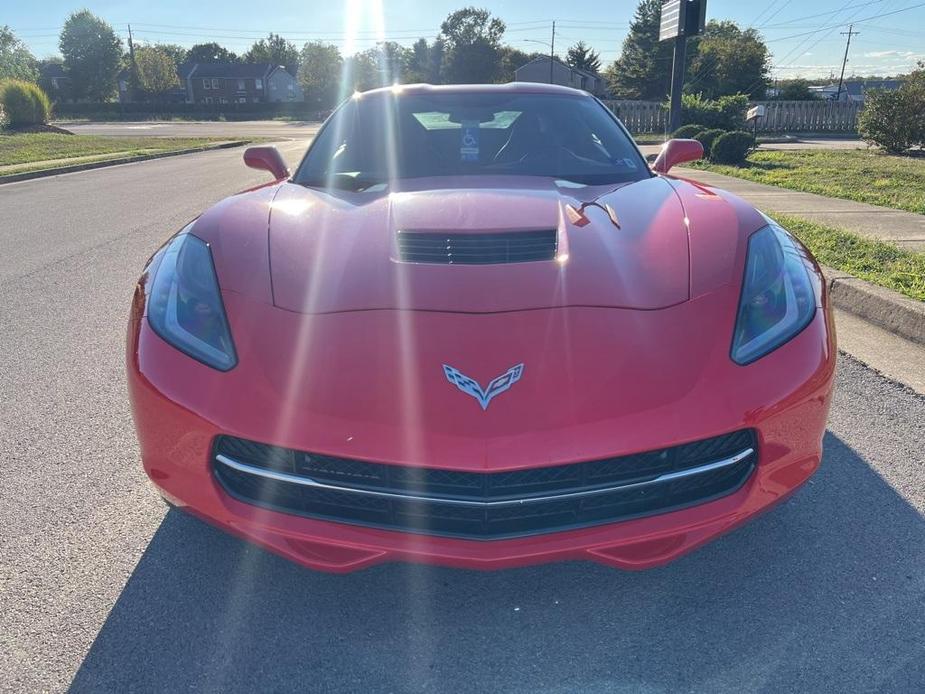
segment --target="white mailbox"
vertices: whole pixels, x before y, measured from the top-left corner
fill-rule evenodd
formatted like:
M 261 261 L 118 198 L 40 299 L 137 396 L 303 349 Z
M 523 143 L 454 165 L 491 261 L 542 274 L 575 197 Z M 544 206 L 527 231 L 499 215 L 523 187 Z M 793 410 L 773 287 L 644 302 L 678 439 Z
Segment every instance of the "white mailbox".
M 751 121 L 761 117 L 765 117 L 765 111 L 766 109 L 764 105 L 759 104 L 759 105 L 754 106 L 747 111 L 747 116 L 746 120 Z

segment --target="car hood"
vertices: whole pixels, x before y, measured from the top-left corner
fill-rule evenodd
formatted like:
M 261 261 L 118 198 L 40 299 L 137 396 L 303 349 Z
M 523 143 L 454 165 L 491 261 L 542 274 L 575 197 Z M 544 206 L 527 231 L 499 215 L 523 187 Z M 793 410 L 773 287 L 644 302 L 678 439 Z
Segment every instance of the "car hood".
M 280 308 L 303 313 L 324 313 L 380 309 L 403 309 L 479 313 L 575 306 L 658 309 L 684 302 L 690 297 L 689 241 L 684 211 L 670 183 L 657 177 L 619 186 L 580 187 L 548 179 L 500 177 L 496 180 L 446 179 L 421 180 L 394 193 L 325 192 L 290 183 L 280 185 L 269 207 L 269 261 L 273 303 Z M 402 262 L 398 252 L 397 233 L 412 231 L 477 234 L 555 229 L 558 240 L 557 260 L 479 265 Z

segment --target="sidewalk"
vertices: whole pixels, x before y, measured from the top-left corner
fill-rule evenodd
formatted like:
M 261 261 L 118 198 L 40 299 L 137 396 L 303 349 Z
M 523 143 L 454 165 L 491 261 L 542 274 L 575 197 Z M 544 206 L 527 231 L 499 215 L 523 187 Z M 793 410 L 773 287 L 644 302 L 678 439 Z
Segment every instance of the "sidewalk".
M 671 171 L 675 175 L 690 179 L 706 185 L 721 188 L 741 197 L 762 211 L 798 215 L 811 221 L 845 229 L 867 237 L 882 240 L 912 251 L 925 252 L 925 215 L 891 209 L 853 201 L 800 192 L 723 175 L 694 169 L 680 167 Z

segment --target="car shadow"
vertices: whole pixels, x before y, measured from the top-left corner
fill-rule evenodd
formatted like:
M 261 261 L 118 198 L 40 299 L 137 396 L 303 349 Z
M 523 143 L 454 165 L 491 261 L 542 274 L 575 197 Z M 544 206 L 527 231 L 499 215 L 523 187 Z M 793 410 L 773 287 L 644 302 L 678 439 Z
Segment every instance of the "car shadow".
M 923 600 L 925 593 L 925 519 L 839 438 L 827 433 L 825 461 L 818 474 L 789 502 L 745 527 L 668 566 L 640 573 L 621 572 L 591 563 L 575 562 L 491 573 L 391 564 L 340 577 L 306 570 L 227 535 L 178 511 L 168 512 L 71 683 L 72 691 L 435 691 L 810 691 L 920 691 L 925 679 Z

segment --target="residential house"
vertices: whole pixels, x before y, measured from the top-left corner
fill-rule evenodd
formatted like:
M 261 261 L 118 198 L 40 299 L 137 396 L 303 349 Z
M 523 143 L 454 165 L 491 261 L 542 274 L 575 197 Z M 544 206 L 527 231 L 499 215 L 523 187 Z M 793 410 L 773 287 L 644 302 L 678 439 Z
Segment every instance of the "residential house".
M 284 67 L 270 64 L 235 63 L 199 63 L 194 65 L 185 77 L 186 99 L 187 103 L 212 104 L 279 102 L 304 101 L 304 96 L 298 81 Z
M 604 77 L 596 73 L 578 68 L 574 68 L 557 59 L 553 59 L 551 69 L 549 56 L 540 56 L 523 65 L 515 70 L 515 81 L 524 82 L 551 83 L 583 90 L 600 97 L 605 97 L 608 93 L 607 83 Z
M 61 63 L 43 61 L 39 67 L 39 83 L 42 88 L 53 101 L 58 102 L 69 102 L 73 101 L 70 95 L 71 80 L 67 75 Z
M 838 82 L 821 85 L 812 85 L 808 89 L 821 98 L 832 100 L 837 98 L 841 101 L 864 103 L 867 93 L 873 90 L 885 90 L 889 91 L 898 89 L 904 84 L 902 80 L 889 79 L 885 80 L 844 80 L 839 94 Z

